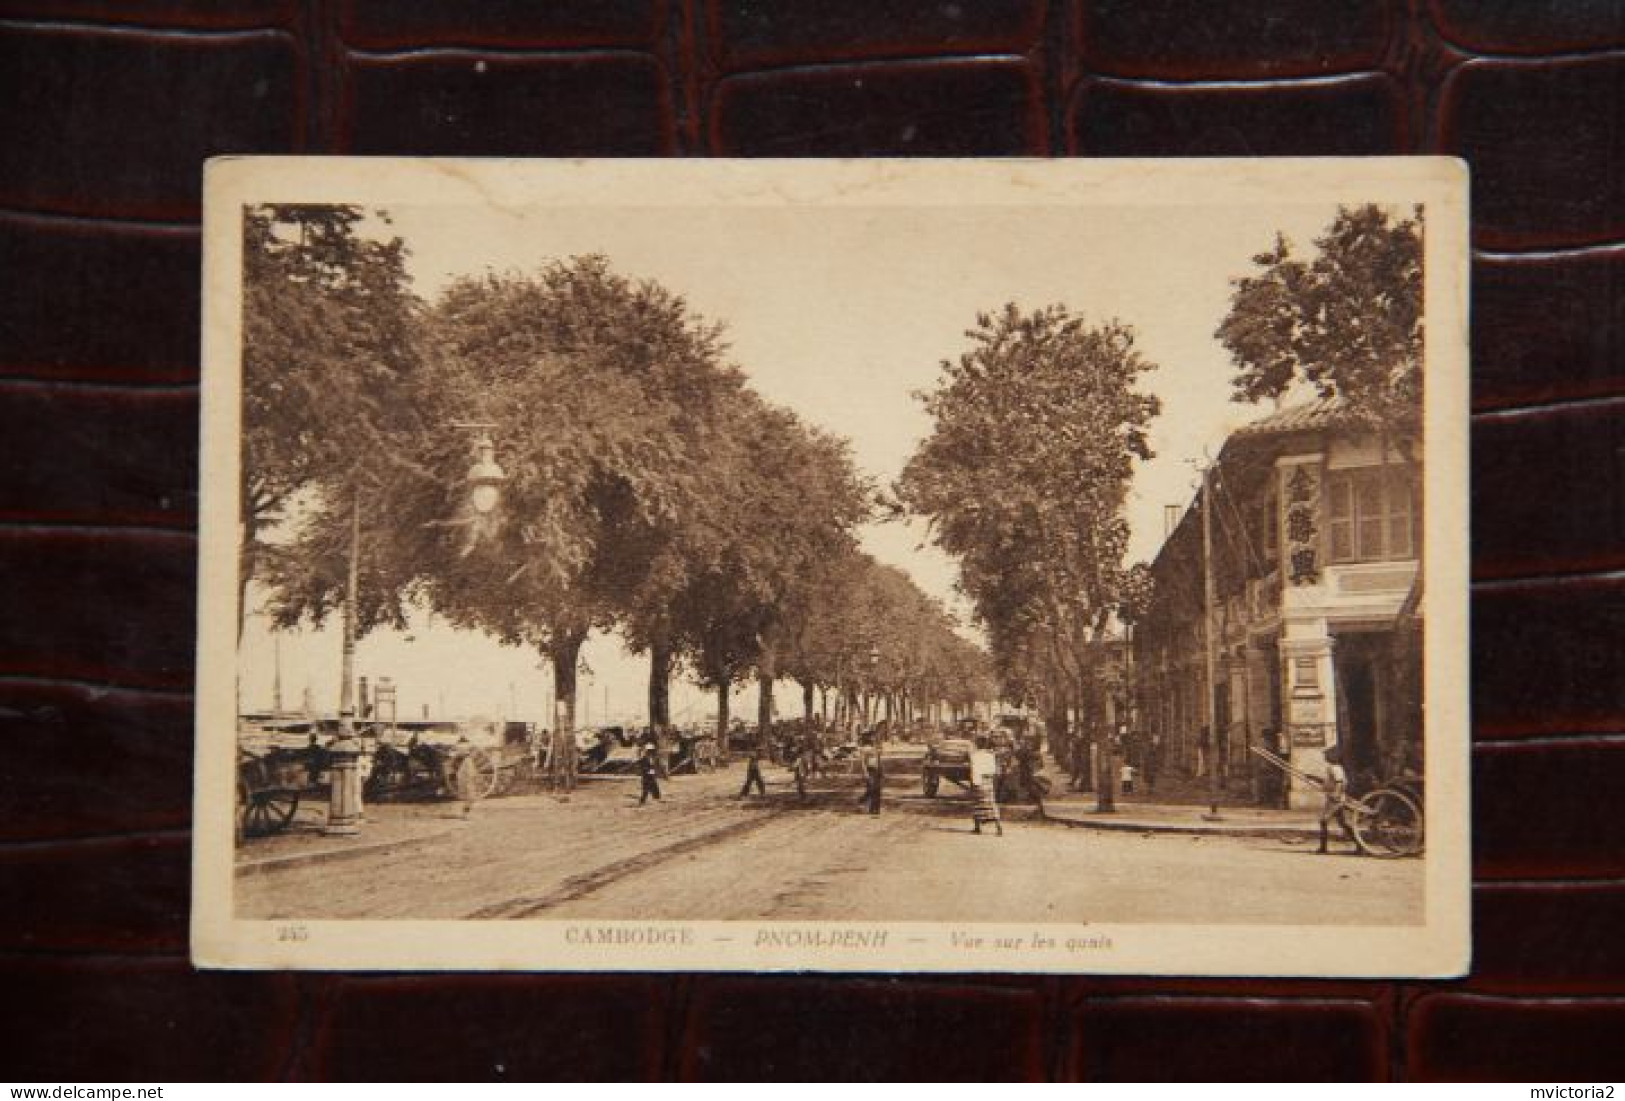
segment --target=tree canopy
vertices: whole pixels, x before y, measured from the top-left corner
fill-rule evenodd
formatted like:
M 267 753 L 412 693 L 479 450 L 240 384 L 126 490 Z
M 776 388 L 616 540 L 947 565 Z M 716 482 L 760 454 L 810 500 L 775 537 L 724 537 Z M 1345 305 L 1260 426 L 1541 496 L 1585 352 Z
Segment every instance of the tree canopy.
M 936 543 L 959 560 L 961 585 L 986 631 L 1006 698 L 1032 701 L 1056 714 L 1090 694 L 1097 644 L 1119 602 L 1128 529 L 1123 512 L 1133 461 L 1151 457 L 1146 427 L 1161 408 L 1158 399 L 1135 388 L 1151 365 L 1137 352 L 1133 330 L 1115 321 L 1092 325 L 1062 305 L 1026 311 L 1011 304 L 995 315 L 981 314 L 967 336 L 972 346 L 955 361 L 944 361 L 939 389 L 922 397 L 934 419 L 933 432 L 912 456 L 896 489 L 906 506 L 930 518 Z
M 1315 243 L 1311 257 L 1298 258 L 1291 242 L 1278 233 L 1273 247 L 1252 257 L 1255 273 L 1232 280 L 1231 308 L 1215 334 L 1229 352 L 1238 371 L 1233 380 L 1236 401 L 1251 402 L 1281 396 L 1297 383 L 1308 383 L 1323 397 L 1340 397 L 1346 417 L 1404 445 L 1415 439 L 1420 427 L 1423 339 L 1423 212 L 1415 207 L 1410 217 L 1399 217 L 1383 206 L 1344 207 Z
M 965 705 L 997 695 L 989 659 L 981 649 L 958 634 L 956 622 L 941 602 L 926 594 L 902 569 L 880 563 L 866 553 L 854 550 L 821 563 L 809 580 L 809 596 L 789 630 L 783 674 L 806 685 L 835 690 L 846 697 L 860 689 L 893 695 L 904 712 L 916 705 L 940 702 Z
M 872 491 L 853 466 L 846 443 L 757 396 L 727 359 L 721 332 L 661 285 L 620 276 L 600 255 L 550 263 L 533 274 L 494 274 L 456 281 L 429 307 L 414 308 L 408 320 L 411 369 L 391 373 L 387 387 L 370 375 L 369 404 L 391 415 L 302 499 L 299 522 L 270 561 L 271 613 L 279 625 L 323 618 L 342 603 L 352 525 L 362 528 L 358 627 L 403 626 L 413 605 L 430 608 L 455 626 L 483 631 L 508 644 L 536 647 L 552 660 L 563 725 L 572 723 L 577 656 L 588 631 L 618 629 L 631 648 L 651 653 L 651 716 L 663 723 L 666 680 L 686 662 L 703 684 L 721 690 L 751 672 L 770 683 L 797 651 L 791 638 L 833 601 L 848 601 L 827 565 L 856 555 L 855 527 L 870 516 Z M 505 474 L 497 509 L 481 514 L 469 495 L 471 445 L 489 439 Z
M 343 205 L 262 205 L 245 209 L 243 222 L 242 465 L 239 521 L 242 529 L 241 584 L 261 575 L 275 551 L 261 541 L 266 532 L 288 516 L 289 506 L 305 492 L 359 480 L 362 469 L 388 459 L 391 439 L 414 428 L 415 409 L 391 397 L 411 381 L 418 365 L 418 303 L 405 271 L 406 248 L 398 238 L 377 241 L 358 231 L 367 214 L 358 207 Z

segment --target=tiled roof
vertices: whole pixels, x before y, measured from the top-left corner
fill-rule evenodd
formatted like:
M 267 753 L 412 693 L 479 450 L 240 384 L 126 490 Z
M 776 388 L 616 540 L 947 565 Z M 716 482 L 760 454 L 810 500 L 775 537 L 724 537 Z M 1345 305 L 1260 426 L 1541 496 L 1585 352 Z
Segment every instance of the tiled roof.
M 1262 436 L 1325 428 L 1339 420 L 1342 413 L 1342 400 L 1338 397 L 1332 396 L 1288 406 L 1235 430 L 1234 436 Z

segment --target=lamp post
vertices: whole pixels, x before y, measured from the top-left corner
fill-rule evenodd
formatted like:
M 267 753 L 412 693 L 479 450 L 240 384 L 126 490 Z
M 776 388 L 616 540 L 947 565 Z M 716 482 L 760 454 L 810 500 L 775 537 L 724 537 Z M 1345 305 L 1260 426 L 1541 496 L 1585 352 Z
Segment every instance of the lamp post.
M 1221 782 L 1219 748 L 1219 732 L 1217 728 L 1217 640 L 1215 622 L 1215 585 L 1212 538 L 1213 486 L 1213 464 L 1210 460 L 1202 469 L 1202 478 L 1203 616 L 1205 683 L 1204 715 L 1207 733 L 1207 758 L 1210 810 L 1204 817 L 1211 821 L 1220 821 Z
M 330 798 L 325 834 L 345 836 L 359 834 L 362 808 L 359 762 L 363 747 L 356 735 L 355 717 L 354 670 L 359 570 L 361 497 L 359 488 L 353 500 L 345 595 L 342 610 L 342 650 L 338 738 L 329 748 Z M 506 475 L 494 459 L 494 446 L 487 431 L 494 426 L 481 424 L 456 424 L 452 427 L 481 430 L 475 442 L 475 461 L 467 476 L 471 505 L 477 516 L 487 516 L 497 507 Z
M 342 609 L 342 650 L 338 738 L 329 748 L 330 804 L 324 832 L 331 835 L 349 836 L 359 833 L 361 791 L 358 764 L 362 748 L 355 731 L 354 661 L 359 560 L 360 494 L 358 489 L 353 502 L 345 597 Z

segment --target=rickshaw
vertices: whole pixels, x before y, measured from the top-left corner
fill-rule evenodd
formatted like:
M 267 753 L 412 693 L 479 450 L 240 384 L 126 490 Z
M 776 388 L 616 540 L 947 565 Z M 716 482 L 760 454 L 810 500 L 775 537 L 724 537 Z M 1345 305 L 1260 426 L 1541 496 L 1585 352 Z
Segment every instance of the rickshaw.
M 1380 858 L 1394 858 L 1418 855 L 1424 848 L 1424 818 L 1417 787 L 1385 782 L 1355 798 L 1345 794 L 1338 796 L 1339 806 L 1345 813 L 1356 843 L 1362 854 Z M 1249 747 L 1253 753 L 1276 768 L 1315 787 L 1325 788 L 1322 780 L 1295 767 L 1283 758 L 1261 747 Z

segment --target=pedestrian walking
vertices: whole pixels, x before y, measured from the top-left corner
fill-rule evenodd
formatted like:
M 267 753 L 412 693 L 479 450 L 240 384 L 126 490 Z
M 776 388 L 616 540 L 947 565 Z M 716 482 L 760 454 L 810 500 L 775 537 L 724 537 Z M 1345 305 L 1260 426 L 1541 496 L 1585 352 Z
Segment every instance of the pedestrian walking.
M 1003 833 L 997 797 L 997 780 L 998 768 L 996 755 L 990 750 L 988 737 L 978 736 L 969 761 L 973 809 L 973 832 L 980 835 L 984 825 L 991 824 L 1000 837 Z
M 1328 854 L 1329 828 L 1331 822 L 1336 819 L 1346 840 L 1358 847 L 1343 801 L 1347 788 L 1347 775 L 1342 763 L 1340 746 L 1334 745 L 1325 750 L 1325 769 L 1321 778 L 1324 800 L 1320 818 L 1320 833 L 1319 854 Z
M 642 784 L 638 805 L 643 805 L 651 796 L 657 801 L 661 801 L 662 797 L 659 785 L 657 747 L 653 741 L 644 742 L 639 761 L 639 766 Z
M 860 752 L 860 763 L 865 783 L 865 791 L 859 803 L 865 806 L 869 814 L 877 816 L 880 812 L 884 777 L 880 751 L 877 738 L 873 732 L 863 739 L 863 746 Z
M 743 799 L 750 791 L 753 785 L 760 795 L 766 796 L 765 783 L 761 766 L 762 751 L 759 738 L 751 748 L 747 761 L 747 768 L 744 782 L 738 793 L 737 798 Z
M 798 797 L 804 799 L 807 795 L 807 780 L 815 766 L 815 752 L 811 734 L 802 739 L 792 765 L 792 773 Z

